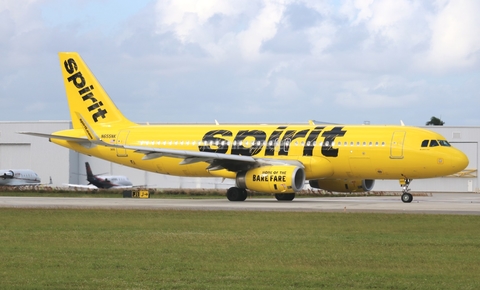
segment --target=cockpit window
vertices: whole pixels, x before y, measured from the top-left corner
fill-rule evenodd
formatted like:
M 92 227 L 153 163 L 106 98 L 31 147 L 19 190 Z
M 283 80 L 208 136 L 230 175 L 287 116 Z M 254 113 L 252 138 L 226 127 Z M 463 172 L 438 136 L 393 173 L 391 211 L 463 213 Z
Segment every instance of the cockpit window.
M 444 140 L 423 140 L 421 144 L 421 147 L 436 147 L 438 146 L 451 147 L 451 145 L 448 141 Z
M 450 147 L 451 146 L 449 142 L 445 140 L 439 140 L 440 145 L 443 146 Z

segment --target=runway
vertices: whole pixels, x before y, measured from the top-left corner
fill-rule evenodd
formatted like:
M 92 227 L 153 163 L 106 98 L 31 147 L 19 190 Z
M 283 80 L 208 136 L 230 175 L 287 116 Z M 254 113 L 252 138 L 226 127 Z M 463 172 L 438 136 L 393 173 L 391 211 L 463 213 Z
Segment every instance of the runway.
M 125 198 L 90 198 L 26 197 L 0 197 L 0 208 L 55 208 L 98 209 L 133 209 L 164 210 L 168 209 L 185 210 L 226 210 L 249 211 L 301 211 L 334 212 L 373 212 L 396 213 L 445 214 L 480 215 L 480 194 L 476 193 L 467 194 L 463 193 L 434 193 L 429 196 L 415 196 L 413 202 L 408 204 L 401 202 L 400 196 L 356 197 L 333 197 L 311 198 L 297 198 L 291 202 L 280 202 L 273 198 L 269 199 L 250 198 L 243 202 L 231 202 L 226 199 L 159 199 L 155 198 L 147 199 Z

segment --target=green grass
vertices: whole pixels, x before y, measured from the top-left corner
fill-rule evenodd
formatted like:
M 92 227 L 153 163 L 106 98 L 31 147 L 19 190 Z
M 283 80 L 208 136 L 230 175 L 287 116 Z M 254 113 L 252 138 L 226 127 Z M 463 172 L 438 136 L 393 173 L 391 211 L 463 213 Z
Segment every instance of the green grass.
M 476 216 L 330 213 L 290 212 L 186 211 L 162 210 L 156 211 L 114 210 L 4 209 L 0 211 L 0 289 L 48 289 L 64 288 L 87 289 L 256 289 L 438 289 L 480 289 L 480 218 Z

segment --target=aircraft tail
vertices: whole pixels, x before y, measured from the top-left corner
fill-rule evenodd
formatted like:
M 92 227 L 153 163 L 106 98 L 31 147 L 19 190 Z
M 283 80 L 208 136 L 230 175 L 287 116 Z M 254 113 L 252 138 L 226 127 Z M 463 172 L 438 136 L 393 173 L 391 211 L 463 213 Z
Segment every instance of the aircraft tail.
M 104 126 L 107 127 L 114 127 L 117 125 L 125 126 L 136 125 L 130 121 L 121 113 L 84 62 L 78 53 L 74 52 L 60 52 L 59 57 L 71 116 L 74 129 L 83 129 L 82 121 L 78 116 L 83 116 L 90 125 L 96 128 Z
M 87 181 L 89 181 L 91 183 L 95 181 L 95 177 L 92 172 L 92 171 L 88 162 L 85 162 L 86 171 L 87 177 Z

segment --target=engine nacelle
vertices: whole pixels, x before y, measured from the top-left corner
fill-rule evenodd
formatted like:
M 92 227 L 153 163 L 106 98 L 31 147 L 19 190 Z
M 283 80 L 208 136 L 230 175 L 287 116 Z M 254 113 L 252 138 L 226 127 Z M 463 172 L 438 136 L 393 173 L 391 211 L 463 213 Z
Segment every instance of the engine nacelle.
M 362 180 L 338 179 L 319 179 L 317 180 L 310 180 L 309 183 L 312 188 L 325 189 L 323 190 L 338 192 L 361 192 L 370 191 L 374 188 L 375 180 L 367 179 Z
M 305 181 L 305 173 L 304 169 L 296 166 L 264 166 L 247 171 L 238 173 L 236 179 L 236 185 L 240 188 L 245 188 L 259 192 L 270 193 L 294 193 L 301 190 L 303 188 Z
M 14 176 L 14 172 L 12 170 L 8 170 L 8 171 L 4 173 L 1 177 L 4 179 L 12 179 Z

